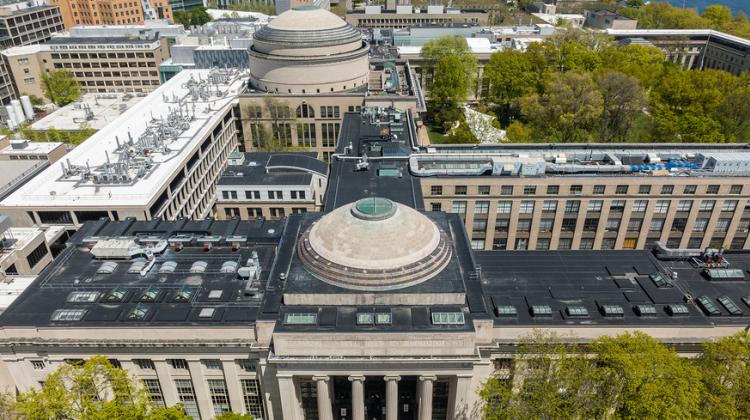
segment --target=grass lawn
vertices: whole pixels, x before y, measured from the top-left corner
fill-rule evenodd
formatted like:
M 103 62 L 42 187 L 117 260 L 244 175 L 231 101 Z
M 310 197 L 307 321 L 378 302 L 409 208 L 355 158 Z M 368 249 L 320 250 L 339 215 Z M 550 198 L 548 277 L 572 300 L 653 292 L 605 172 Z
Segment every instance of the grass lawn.
M 438 128 L 427 124 L 428 136 L 431 144 L 441 144 L 447 142 L 447 136 L 441 132 Z

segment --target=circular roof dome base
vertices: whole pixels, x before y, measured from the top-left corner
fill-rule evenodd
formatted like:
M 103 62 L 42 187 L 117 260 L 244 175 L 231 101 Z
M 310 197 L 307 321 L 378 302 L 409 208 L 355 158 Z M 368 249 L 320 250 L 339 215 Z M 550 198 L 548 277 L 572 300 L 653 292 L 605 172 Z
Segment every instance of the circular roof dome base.
M 306 269 L 317 278 L 327 283 L 347 289 L 367 291 L 382 291 L 400 289 L 421 283 L 440 273 L 449 264 L 452 254 L 452 246 L 449 236 L 428 218 L 415 210 L 383 198 L 366 198 L 352 204 L 341 207 L 326 215 L 303 232 L 297 244 L 297 253 Z M 388 246 L 389 239 L 403 237 L 401 246 Z M 413 234 L 409 237 L 403 233 L 405 229 L 411 229 Z

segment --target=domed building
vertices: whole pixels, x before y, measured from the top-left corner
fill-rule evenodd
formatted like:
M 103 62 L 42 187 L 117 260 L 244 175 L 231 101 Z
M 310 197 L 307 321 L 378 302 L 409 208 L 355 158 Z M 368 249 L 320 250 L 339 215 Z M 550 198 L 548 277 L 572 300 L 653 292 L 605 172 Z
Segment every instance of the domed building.
M 451 258 L 451 241 L 443 230 L 425 215 L 407 206 L 395 203 L 385 198 L 371 197 L 338 208 L 312 224 L 301 236 L 298 243 L 298 253 L 306 269 L 319 279 L 327 283 L 347 289 L 367 291 L 383 291 L 399 289 L 419 284 L 435 276 L 443 270 Z
M 338 92 L 366 87 L 369 73 L 368 54 L 368 44 L 364 41 L 360 32 L 331 12 L 312 6 L 302 6 L 285 12 L 280 15 L 254 34 L 254 43 L 250 50 L 251 62 L 251 83 L 253 88 L 269 92 L 295 94 Z

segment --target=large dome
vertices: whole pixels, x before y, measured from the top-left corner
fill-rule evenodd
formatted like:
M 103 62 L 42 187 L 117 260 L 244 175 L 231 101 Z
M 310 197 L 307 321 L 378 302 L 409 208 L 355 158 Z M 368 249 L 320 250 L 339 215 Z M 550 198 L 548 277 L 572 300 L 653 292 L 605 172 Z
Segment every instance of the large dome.
M 343 206 L 322 217 L 303 233 L 298 244 L 299 255 L 308 270 L 323 281 L 345 288 L 360 290 L 392 290 L 420 283 L 436 275 L 448 264 L 451 254 L 451 246 L 448 237 L 432 220 L 410 207 L 398 204 L 386 199 L 377 197 L 363 199 L 351 204 Z
M 328 93 L 355 89 L 366 85 L 369 71 L 368 48 L 359 31 L 331 12 L 311 6 L 305 6 L 284 12 L 254 34 L 254 41 L 250 50 L 251 62 L 251 80 L 253 87 L 266 91 L 282 93 Z

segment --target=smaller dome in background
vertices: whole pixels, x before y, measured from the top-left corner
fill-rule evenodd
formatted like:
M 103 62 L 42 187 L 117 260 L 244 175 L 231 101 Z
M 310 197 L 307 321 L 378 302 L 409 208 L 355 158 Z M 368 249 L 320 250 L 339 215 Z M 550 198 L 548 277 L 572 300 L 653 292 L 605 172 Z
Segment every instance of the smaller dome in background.
M 452 247 L 448 236 L 427 216 L 411 208 L 380 197 L 371 197 L 343 206 L 325 215 L 315 222 L 301 235 L 298 245 L 298 254 L 307 270 L 323 281 L 343 288 L 370 291 L 382 291 L 398 289 L 418 284 L 432 278 L 443 270 L 451 259 Z

